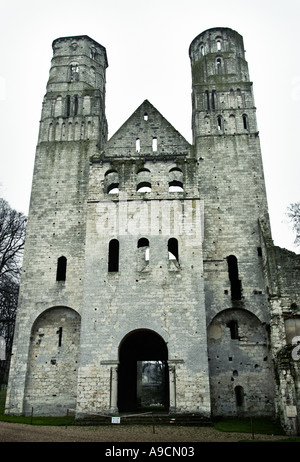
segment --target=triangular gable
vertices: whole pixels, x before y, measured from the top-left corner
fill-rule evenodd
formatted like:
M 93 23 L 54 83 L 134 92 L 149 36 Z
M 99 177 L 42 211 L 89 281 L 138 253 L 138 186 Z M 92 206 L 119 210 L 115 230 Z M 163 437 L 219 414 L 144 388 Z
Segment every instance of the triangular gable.
M 176 156 L 180 155 L 189 156 L 191 145 L 161 114 L 148 100 L 145 100 L 120 128 L 110 139 L 105 145 L 104 152 L 104 157 L 137 157 Z

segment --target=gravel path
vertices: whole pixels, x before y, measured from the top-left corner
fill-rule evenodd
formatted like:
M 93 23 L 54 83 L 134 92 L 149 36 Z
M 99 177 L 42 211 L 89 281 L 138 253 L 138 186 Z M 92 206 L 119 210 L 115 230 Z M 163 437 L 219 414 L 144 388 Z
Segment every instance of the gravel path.
M 210 427 L 186 427 L 156 426 L 154 434 L 152 426 L 116 425 L 92 427 L 82 427 L 72 426 L 67 428 L 63 427 L 39 426 L 0 422 L 0 442 L 111 442 L 183 442 L 235 442 L 251 439 L 251 434 L 247 433 L 232 433 L 222 432 Z M 283 436 L 259 435 L 255 435 L 255 440 L 263 440 L 272 441 L 285 438 Z

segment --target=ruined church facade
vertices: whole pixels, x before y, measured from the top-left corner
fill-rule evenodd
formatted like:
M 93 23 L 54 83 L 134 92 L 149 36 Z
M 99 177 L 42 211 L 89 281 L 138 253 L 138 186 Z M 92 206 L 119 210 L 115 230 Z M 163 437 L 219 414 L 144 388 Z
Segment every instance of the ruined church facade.
M 187 141 L 149 101 L 145 100 L 109 140 L 105 110 L 105 72 L 108 64 L 105 48 L 87 36 L 64 37 L 55 40 L 49 78 L 43 103 L 35 162 L 19 303 L 5 412 L 14 414 L 62 415 L 72 408 L 78 420 L 96 414 L 117 415 L 123 412 L 155 408 L 170 414 L 195 414 L 207 419 L 219 416 L 270 416 L 279 418 L 288 433 L 297 433 L 299 405 L 299 367 L 296 341 L 300 331 L 299 256 L 276 246 L 272 242 L 255 106 L 242 37 L 230 28 L 214 28 L 203 32 L 192 41 L 189 51 L 192 73 L 192 145 Z

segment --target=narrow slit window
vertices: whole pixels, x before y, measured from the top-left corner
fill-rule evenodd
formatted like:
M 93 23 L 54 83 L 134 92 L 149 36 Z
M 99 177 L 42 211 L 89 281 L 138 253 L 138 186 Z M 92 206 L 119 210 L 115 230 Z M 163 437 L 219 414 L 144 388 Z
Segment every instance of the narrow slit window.
M 205 91 L 206 97 L 206 109 L 209 110 L 210 110 L 210 107 L 209 94 L 208 90 Z
M 118 272 L 119 270 L 119 241 L 116 239 L 112 239 L 109 243 L 108 263 L 108 272 Z
M 67 117 L 70 116 L 70 98 L 69 94 L 66 98 L 66 115 Z
M 74 115 L 75 117 L 78 113 L 78 95 L 75 95 L 74 98 Z
M 221 40 L 217 40 L 217 50 L 221 50 L 222 46 Z
M 234 255 L 230 255 L 232 256 L 227 257 L 228 271 L 229 278 L 231 286 L 231 299 L 234 300 L 241 300 L 241 281 L 239 280 L 237 259 Z
M 153 152 L 156 152 L 157 150 L 157 146 L 158 146 L 157 142 L 157 138 L 155 137 L 153 137 L 152 142 L 152 148 Z
M 138 137 L 136 140 L 136 152 L 140 152 L 141 146 L 140 140 Z
M 215 110 L 216 106 L 216 90 L 212 90 L 212 109 Z
M 222 117 L 220 116 L 217 117 L 217 122 L 218 130 L 221 131 L 222 129 Z
M 245 114 L 244 113 L 242 117 L 243 119 L 243 127 L 246 131 L 248 128 L 248 124 L 247 115 Z
M 62 331 L 63 331 L 62 327 L 59 327 L 59 330 L 57 331 L 58 337 L 58 346 L 61 347 L 62 345 Z
M 169 260 L 174 260 L 178 262 L 179 262 L 178 242 L 179 241 L 175 238 L 170 238 L 168 241 L 168 250 Z
M 67 260 L 66 257 L 62 256 L 59 259 L 58 257 L 57 266 L 56 281 L 65 281 L 66 279 Z
M 148 115 L 146 112 L 144 115 L 144 121 L 148 121 Z

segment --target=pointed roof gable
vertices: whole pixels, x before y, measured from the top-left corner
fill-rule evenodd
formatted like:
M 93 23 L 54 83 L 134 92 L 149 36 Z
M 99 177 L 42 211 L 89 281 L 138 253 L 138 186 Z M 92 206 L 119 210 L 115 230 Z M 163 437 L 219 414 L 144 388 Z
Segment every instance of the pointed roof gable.
M 160 113 L 148 100 L 145 100 L 110 139 L 106 144 L 104 150 L 104 158 L 127 157 L 151 157 L 188 156 L 190 153 L 191 145 Z

